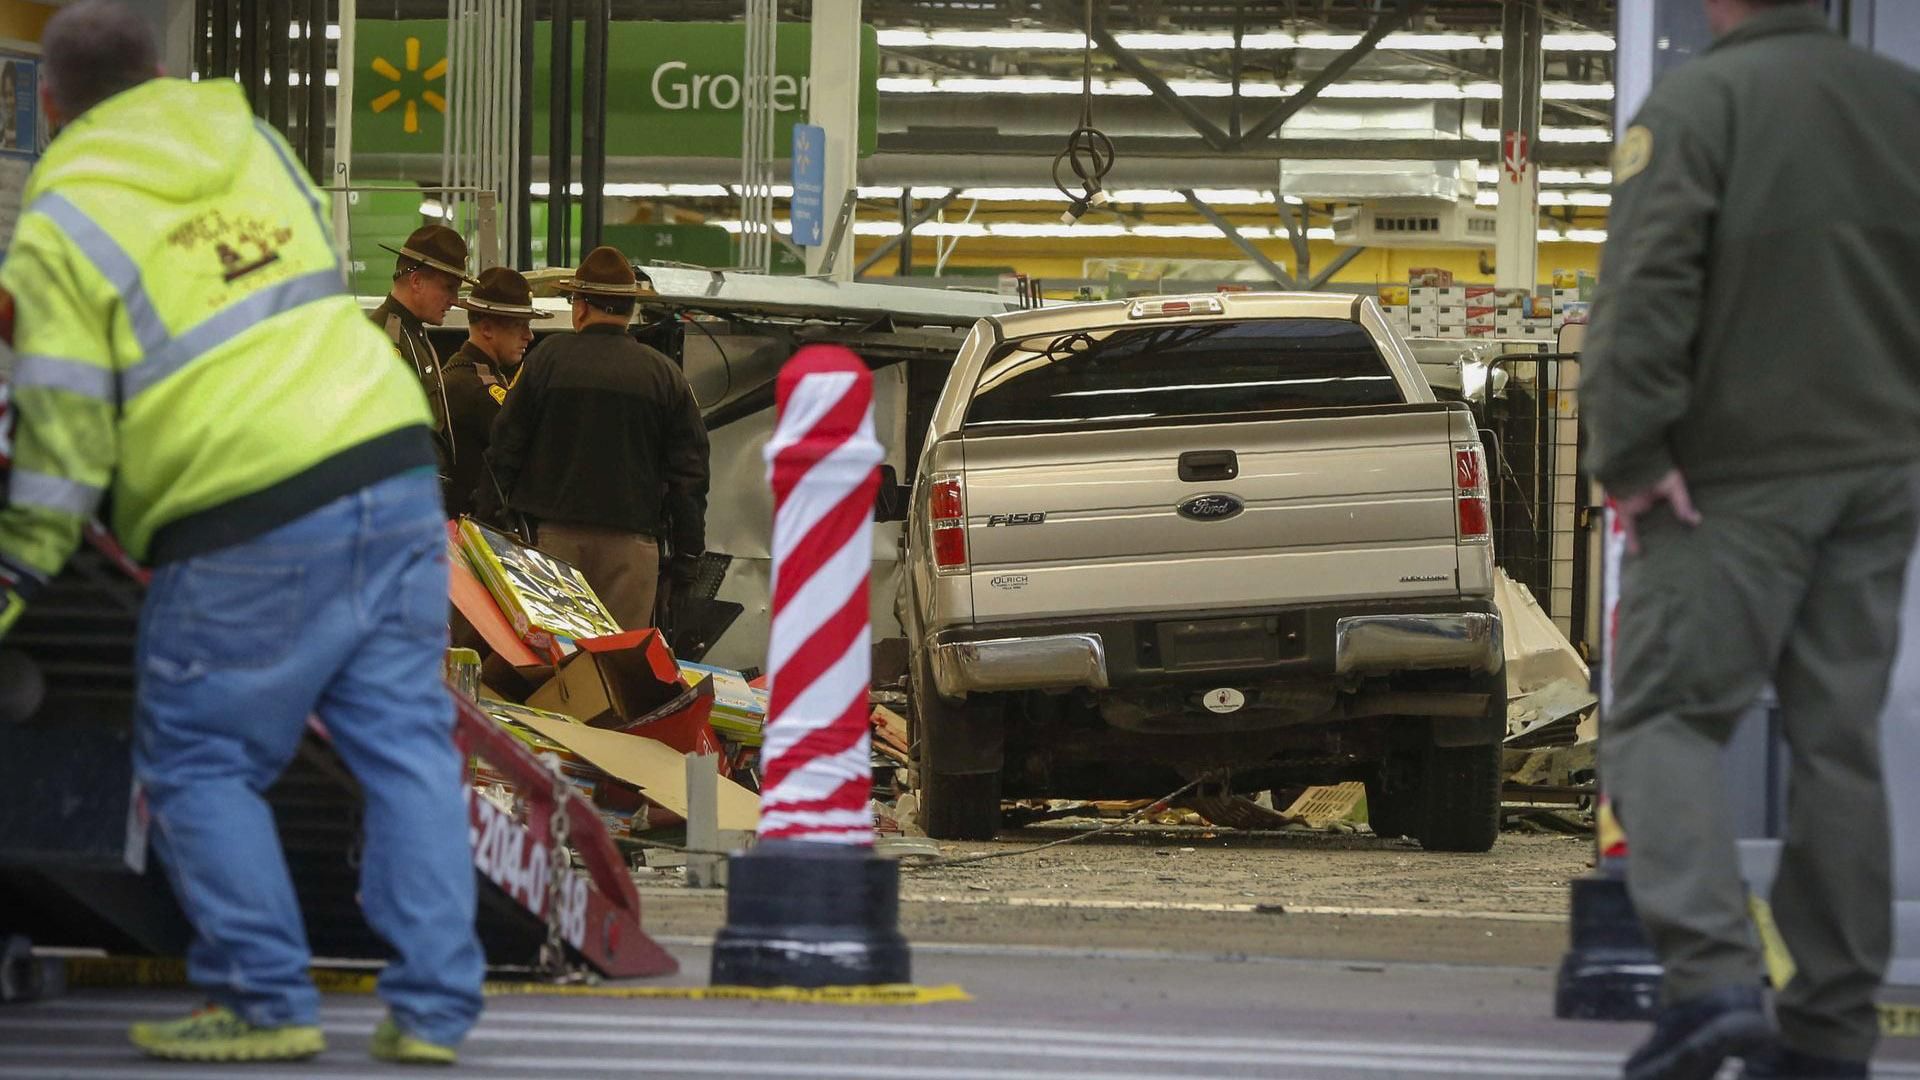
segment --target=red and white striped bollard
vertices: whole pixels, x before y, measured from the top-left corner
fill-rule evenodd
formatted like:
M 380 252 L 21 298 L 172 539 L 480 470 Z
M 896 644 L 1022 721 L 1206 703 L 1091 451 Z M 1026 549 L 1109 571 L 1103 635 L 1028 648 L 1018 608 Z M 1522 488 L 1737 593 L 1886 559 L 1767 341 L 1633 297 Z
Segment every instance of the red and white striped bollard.
M 871 667 L 869 580 L 872 563 L 871 524 L 883 449 L 873 434 L 871 373 L 850 351 L 822 346 L 801 350 L 783 369 L 777 385 L 778 423 L 765 450 L 774 497 L 772 618 L 767 666 L 771 699 L 762 756 L 763 782 L 759 838 L 872 845 L 869 682 Z
M 898 928 L 898 864 L 872 853 L 870 730 L 869 724 L 871 523 L 883 451 L 873 432 L 871 373 L 855 354 L 838 346 L 808 346 L 785 365 L 777 383 L 778 421 L 766 451 L 775 504 L 773 539 L 773 610 L 768 661 L 771 701 L 762 754 L 762 803 L 756 848 L 729 860 L 728 922 L 715 938 L 711 978 L 715 985 L 810 987 L 909 983 L 911 954 Z

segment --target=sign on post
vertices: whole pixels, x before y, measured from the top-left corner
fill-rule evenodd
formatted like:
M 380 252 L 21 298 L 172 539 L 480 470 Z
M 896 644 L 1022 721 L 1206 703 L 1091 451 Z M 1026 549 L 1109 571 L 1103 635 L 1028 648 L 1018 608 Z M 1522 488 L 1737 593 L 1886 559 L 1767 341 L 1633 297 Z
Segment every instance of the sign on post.
M 793 195 L 790 214 L 793 243 L 806 247 L 820 246 L 824 241 L 823 234 L 826 138 L 824 127 L 810 124 L 794 124 L 792 138 L 792 177 Z

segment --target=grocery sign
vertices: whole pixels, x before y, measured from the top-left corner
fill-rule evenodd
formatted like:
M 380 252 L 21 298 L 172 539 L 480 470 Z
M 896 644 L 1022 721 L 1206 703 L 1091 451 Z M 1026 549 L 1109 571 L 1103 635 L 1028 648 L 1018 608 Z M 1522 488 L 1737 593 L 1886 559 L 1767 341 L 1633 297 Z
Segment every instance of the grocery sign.
M 738 157 L 741 152 L 744 28 L 740 23 L 616 22 L 610 28 L 605 144 L 608 157 Z M 445 20 L 362 20 L 356 22 L 353 142 L 355 154 L 439 153 L 442 147 L 449 78 Z M 788 157 L 792 125 L 806 120 L 811 96 L 811 27 L 798 23 L 780 27 L 771 95 L 776 111 L 776 157 Z M 861 127 L 858 152 L 869 156 L 877 146 L 877 39 L 873 27 L 863 26 L 858 59 Z M 534 72 L 534 154 L 543 156 L 547 146 L 551 27 L 545 22 L 536 25 Z M 574 149 L 578 153 L 584 26 L 574 26 Z

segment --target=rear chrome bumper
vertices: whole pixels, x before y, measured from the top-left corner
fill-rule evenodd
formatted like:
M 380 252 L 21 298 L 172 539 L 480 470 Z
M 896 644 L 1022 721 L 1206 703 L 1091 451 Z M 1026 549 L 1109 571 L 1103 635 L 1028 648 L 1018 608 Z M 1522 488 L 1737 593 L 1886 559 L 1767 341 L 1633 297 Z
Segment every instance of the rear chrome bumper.
M 1503 667 L 1502 639 L 1497 614 L 1468 612 L 1443 614 L 1353 616 L 1337 619 L 1335 631 L 1335 669 L 1339 675 L 1370 675 L 1412 670 L 1467 669 L 1476 672 L 1495 672 Z
M 930 658 L 935 682 L 942 696 L 958 699 L 971 692 L 992 692 L 1079 687 L 1103 689 L 1109 685 L 1104 641 L 1098 634 L 1067 634 L 1059 635 L 934 644 Z

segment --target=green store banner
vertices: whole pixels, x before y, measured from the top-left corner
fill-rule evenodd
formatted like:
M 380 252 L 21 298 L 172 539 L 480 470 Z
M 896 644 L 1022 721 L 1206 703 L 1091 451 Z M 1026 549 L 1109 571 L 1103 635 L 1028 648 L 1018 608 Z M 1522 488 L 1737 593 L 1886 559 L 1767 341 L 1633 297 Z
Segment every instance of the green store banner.
M 739 157 L 741 152 L 744 28 L 740 23 L 614 22 L 610 31 L 605 144 L 609 157 Z M 438 153 L 442 150 L 449 70 L 445 20 L 360 20 L 356 23 L 353 144 L 355 154 Z M 811 27 L 793 23 L 779 27 L 772 95 L 779 117 L 775 125 L 775 156 L 789 156 L 792 124 L 806 122 L 811 90 Z M 857 59 L 861 97 L 860 155 L 872 155 L 877 144 L 877 38 L 872 26 L 864 26 Z M 548 137 L 551 26 L 544 22 L 536 25 L 534 79 L 534 154 L 545 155 Z M 574 152 L 578 154 L 584 25 L 574 26 Z

